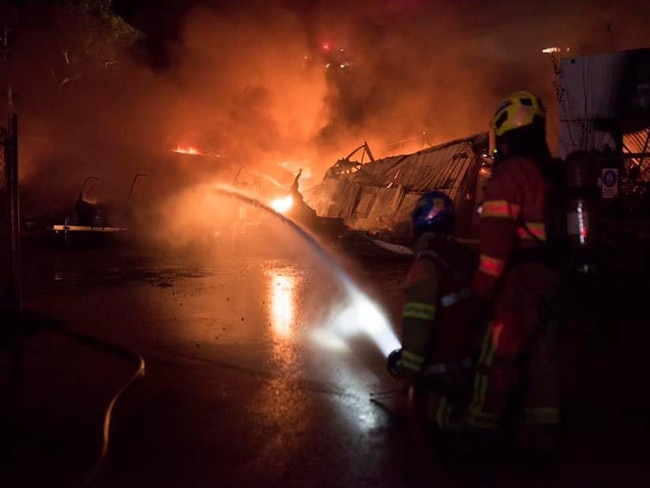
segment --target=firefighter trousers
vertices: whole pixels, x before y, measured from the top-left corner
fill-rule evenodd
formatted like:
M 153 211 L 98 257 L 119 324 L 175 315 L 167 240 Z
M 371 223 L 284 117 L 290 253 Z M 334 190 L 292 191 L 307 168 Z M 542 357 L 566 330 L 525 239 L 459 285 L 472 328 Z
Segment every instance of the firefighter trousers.
M 559 423 L 559 381 L 556 333 L 560 317 L 557 292 L 559 281 L 558 273 L 536 263 L 524 263 L 516 266 L 505 273 L 503 285 L 496 296 L 493 305 L 493 320 L 488 324 L 477 363 L 472 395 L 466 414 L 465 424 L 469 427 L 494 431 L 496 437 L 531 447 L 556 447 Z

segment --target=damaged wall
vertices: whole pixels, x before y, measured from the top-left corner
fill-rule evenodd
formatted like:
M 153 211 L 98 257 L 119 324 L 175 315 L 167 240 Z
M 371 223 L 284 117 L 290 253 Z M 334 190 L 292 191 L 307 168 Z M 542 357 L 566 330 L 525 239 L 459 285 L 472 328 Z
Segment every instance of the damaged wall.
M 476 205 L 477 186 L 479 170 L 488 152 L 488 134 L 479 134 L 409 154 L 389 157 L 365 164 L 355 173 L 342 175 L 328 172 L 321 183 L 306 193 L 305 198 L 321 217 L 342 218 L 346 225 L 355 230 L 387 235 L 398 240 L 410 237 L 410 214 L 418 198 L 427 191 L 438 190 L 446 192 L 455 203 L 458 216 L 457 234 L 467 238 L 474 233 L 474 213 Z

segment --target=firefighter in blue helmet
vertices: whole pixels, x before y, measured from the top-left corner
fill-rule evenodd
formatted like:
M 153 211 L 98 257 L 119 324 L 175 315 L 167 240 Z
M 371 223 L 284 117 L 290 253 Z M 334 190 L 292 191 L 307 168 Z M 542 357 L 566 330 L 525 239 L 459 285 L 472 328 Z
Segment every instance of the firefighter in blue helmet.
M 455 215 L 451 199 L 444 192 L 432 191 L 421 196 L 412 213 L 412 221 L 415 243 L 412 247 L 415 257 L 409 269 L 406 282 L 406 300 L 402 316 L 402 348 L 393 352 L 388 358 L 388 368 L 390 373 L 405 380 L 410 392 L 410 419 L 420 425 L 438 430 L 453 430 L 460 426 L 471 389 L 473 375 L 472 360 L 476 355 L 482 330 L 479 314 L 478 302 L 472 290 L 471 281 L 477 267 L 477 256 L 470 248 L 454 239 Z

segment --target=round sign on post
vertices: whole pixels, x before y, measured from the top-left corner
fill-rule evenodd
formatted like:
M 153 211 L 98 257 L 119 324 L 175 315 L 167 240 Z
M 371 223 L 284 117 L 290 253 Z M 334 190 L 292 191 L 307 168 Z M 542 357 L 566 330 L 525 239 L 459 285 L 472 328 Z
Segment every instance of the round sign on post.
M 603 168 L 601 175 L 601 190 L 603 198 L 612 198 L 617 195 L 618 185 L 618 168 Z

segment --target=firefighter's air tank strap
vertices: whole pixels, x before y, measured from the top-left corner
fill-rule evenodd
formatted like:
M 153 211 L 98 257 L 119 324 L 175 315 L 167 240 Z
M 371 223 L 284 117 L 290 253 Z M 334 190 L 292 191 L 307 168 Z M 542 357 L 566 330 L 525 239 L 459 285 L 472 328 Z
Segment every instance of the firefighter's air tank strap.
M 449 268 L 449 263 L 438 253 L 430 249 L 426 249 L 419 252 L 416 256 L 416 258 L 425 257 L 429 257 L 431 258 L 445 268 Z
M 453 292 L 440 297 L 440 305 L 443 307 L 449 307 L 463 300 L 473 296 L 474 292 L 470 287 L 465 287 L 456 292 Z M 428 257 L 440 264 L 443 268 L 449 269 L 450 267 L 449 263 L 438 253 L 430 249 L 426 249 L 417 253 L 416 258 L 424 257 Z

